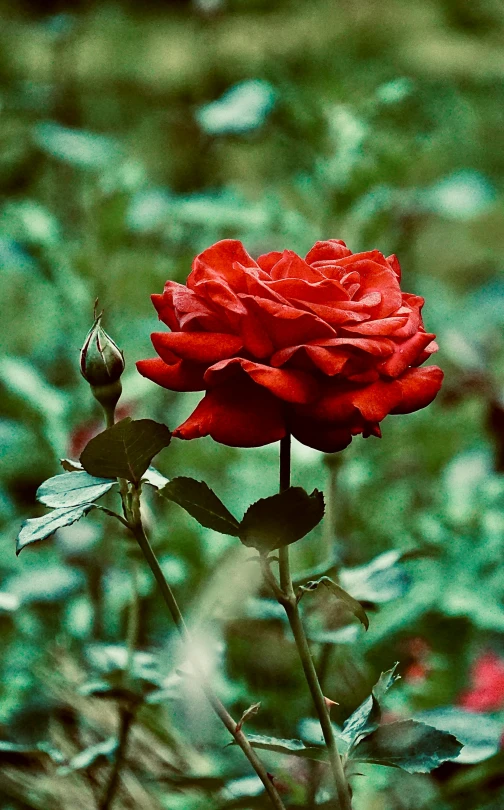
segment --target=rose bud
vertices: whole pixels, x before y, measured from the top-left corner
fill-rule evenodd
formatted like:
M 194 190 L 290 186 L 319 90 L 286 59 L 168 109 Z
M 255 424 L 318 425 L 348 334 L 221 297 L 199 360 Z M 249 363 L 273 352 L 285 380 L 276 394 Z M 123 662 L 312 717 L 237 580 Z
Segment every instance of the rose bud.
M 123 353 L 112 339 L 104 330 L 101 325 L 102 312 L 95 319 L 93 326 L 89 332 L 80 353 L 80 369 L 82 375 L 90 385 L 94 396 L 103 407 L 107 416 L 107 420 L 113 422 L 113 413 L 122 391 L 120 379 L 125 367 Z

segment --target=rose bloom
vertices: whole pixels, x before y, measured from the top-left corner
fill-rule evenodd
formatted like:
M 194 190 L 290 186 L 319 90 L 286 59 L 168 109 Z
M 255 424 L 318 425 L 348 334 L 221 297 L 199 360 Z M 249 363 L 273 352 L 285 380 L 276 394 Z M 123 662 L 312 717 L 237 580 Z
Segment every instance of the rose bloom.
M 469 710 L 477 712 L 490 712 L 502 710 L 504 706 L 504 658 L 500 658 L 494 652 L 490 651 L 481 655 L 474 663 L 471 669 L 471 688 L 463 693 L 458 704 Z
M 289 432 L 305 445 L 330 453 L 345 448 L 356 434 L 381 436 L 379 424 L 387 414 L 410 413 L 428 405 L 440 390 L 443 374 L 438 367 L 417 368 L 437 349 L 433 335 L 425 331 L 421 317 L 422 297 L 400 292 L 400 266 L 395 256 L 385 257 L 377 250 L 353 254 L 340 239 L 317 242 L 304 259 L 292 251 L 270 252 L 252 260 L 239 240 L 222 240 L 196 256 L 186 285 L 167 280 L 163 294 L 151 296 L 160 319 L 171 331 L 152 333 L 152 342 L 159 357 L 136 363 L 141 374 L 162 386 L 175 391 L 206 391 L 205 395 L 189 418 L 173 432 L 178 438 L 191 439 L 209 435 L 219 442 L 233 446 L 261 446 L 281 439 Z

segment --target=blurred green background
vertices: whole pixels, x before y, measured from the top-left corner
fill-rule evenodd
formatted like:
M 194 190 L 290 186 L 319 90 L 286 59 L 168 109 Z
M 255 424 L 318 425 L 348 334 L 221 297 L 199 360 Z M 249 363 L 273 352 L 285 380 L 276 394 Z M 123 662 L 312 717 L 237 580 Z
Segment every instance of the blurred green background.
M 389 695 L 389 716 L 428 716 L 453 729 L 466 744 L 461 760 L 424 777 L 369 765 L 354 780 L 356 810 L 499 810 L 504 804 L 502 737 L 504 730 L 504 513 L 503 283 L 504 223 L 504 8 L 501 0 L 326 0 L 67 3 L 0 3 L 0 238 L 2 353 L 0 361 L 0 574 L 0 739 L 23 746 L 31 755 L 1 749 L 0 797 L 2 810 L 91 808 L 106 775 L 117 715 L 115 703 L 85 696 L 86 684 L 123 666 L 126 613 L 130 592 L 127 541 L 109 520 L 93 516 L 14 557 L 14 540 L 22 519 L 44 512 L 34 499 L 41 481 L 61 471 L 58 458 L 78 455 L 87 439 L 100 429 L 100 415 L 78 370 L 78 353 L 89 327 L 96 296 L 105 310 L 104 326 L 126 353 L 122 415 L 153 418 L 175 427 L 189 412 L 200 395 L 167 393 L 135 374 L 134 360 L 154 355 L 148 338 L 158 323 L 148 295 L 161 291 L 167 277 L 184 282 L 195 254 L 219 238 L 240 237 L 252 255 L 288 247 L 304 254 L 320 238 L 343 238 L 353 251 L 376 248 L 400 256 L 405 290 L 426 296 L 425 326 L 438 334 L 445 386 L 431 408 L 383 423 L 383 440 L 356 438 L 350 448 L 330 458 L 295 444 L 293 483 L 324 489 L 330 503 L 325 523 L 293 549 L 295 572 L 312 572 L 329 557 L 343 584 L 369 607 L 372 625 L 367 635 L 327 599 L 312 596 L 305 611 L 325 693 L 339 702 L 332 715 L 339 725 L 368 693 L 380 672 L 399 660 L 403 679 Z M 150 494 L 150 532 L 166 573 L 193 623 L 221 694 L 236 716 L 257 700 L 263 705 L 250 730 L 282 737 L 320 738 L 288 629 L 237 541 L 202 529 L 180 509 Z M 141 671 L 152 701 L 141 709 L 116 807 L 179 810 L 266 806 L 244 759 L 233 750 L 180 666 L 180 650 L 147 572 L 142 577 Z M 203 477 L 239 517 L 252 500 L 274 493 L 277 483 L 278 447 L 236 451 L 207 441 L 175 442 L 154 462 L 164 474 Z M 268 768 L 284 783 L 288 806 L 322 806 L 327 798 L 321 774 L 301 760 L 268 754 Z M 67 761 L 85 749 L 88 754 L 65 772 L 33 746 L 43 741 L 62 751 Z

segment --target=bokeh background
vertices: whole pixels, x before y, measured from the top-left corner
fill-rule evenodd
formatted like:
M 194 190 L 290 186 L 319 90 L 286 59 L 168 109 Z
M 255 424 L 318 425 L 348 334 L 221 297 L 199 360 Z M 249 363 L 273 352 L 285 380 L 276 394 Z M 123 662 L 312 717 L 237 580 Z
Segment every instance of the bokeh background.
M 498 810 L 504 804 L 504 579 L 502 567 L 504 520 L 503 280 L 504 228 L 504 8 L 500 0 L 279 0 L 195 0 L 191 2 L 54 2 L 0 3 L 0 238 L 2 353 L 0 364 L 0 577 L 0 804 L 3 810 L 90 809 L 107 773 L 118 716 L 115 702 L 86 696 L 90 683 L 124 667 L 126 614 L 130 591 L 128 541 L 108 518 L 91 517 L 15 557 L 13 544 L 22 519 L 44 513 L 34 495 L 42 480 L 59 472 L 60 457 L 75 457 L 100 425 L 100 413 L 78 371 L 78 352 L 91 323 L 94 298 L 105 310 L 105 326 L 126 353 L 122 415 L 154 418 L 173 427 L 189 413 L 198 395 L 164 392 L 135 373 L 134 360 L 153 355 L 148 335 L 158 326 L 149 298 L 168 278 L 185 281 L 193 255 L 219 238 L 240 237 L 253 255 L 289 247 L 304 254 L 318 238 L 343 238 L 351 249 L 398 253 L 406 290 L 426 297 L 425 324 L 437 334 L 446 382 L 435 403 L 423 412 L 385 420 L 382 440 L 356 438 L 350 448 L 330 458 L 295 444 L 293 483 L 324 489 L 330 503 L 324 524 L 294 548 L 295 572 L 331 569 L 369 609 L 372 624 L 367 634 L 326 597 L 304 602 L 313 647 L 326 694 L 339 702 L 332 715 L 339 725 L 369 692 L 380 672 L 399 660 L 402 679 L 389 694 L 387 717 L 422 716 L 459 734 L 466 744 L 461 759 L 425 777 L 368 765 L 354 781 L 356 810 Z M 203 530 L 181 510 L 150 493 L 150 530 L 164 570 L 188 613 L 221 694 L 237 716 L 256 700 L 263 704 L 249 730 L 311 742 L 320 739 L 288 629 L 245 552 L 234 539 Z M 136 661 L 150 698 L 139 714 L 116 807 L 181 810 L 266 806 L 256 781 L 205 707 L 180 661 L 180 650 L 147 571 L 142 576 L 141 654 Z M 163 474 L 203 477 L 239 517 L 251 501 L 273 493 L 277 485 L 278 447 L 239 451 L 202 440 L 174 443 L 155 460 Z M 324 778 L 305 760 L 265 754 L 291 806 L 324 806 Z M 66 769 L 35 747 L 42 742 L 64 753 Z

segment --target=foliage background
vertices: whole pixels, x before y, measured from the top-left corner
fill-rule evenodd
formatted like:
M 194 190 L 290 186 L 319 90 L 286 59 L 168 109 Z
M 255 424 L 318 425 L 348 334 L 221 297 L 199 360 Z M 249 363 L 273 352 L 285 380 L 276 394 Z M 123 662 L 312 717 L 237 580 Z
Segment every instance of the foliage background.
M 200 0 L 160 4 L 55 2 L 0 3 L 0 234 L 2 353 L 0 364 L 1 639 L 0 738 L 27 745 L 48 739 L 69 757 L 115 733 L 115 706 L 81 696 L 78 686 L 107 667 L 124 639 L 129 587 L 126 540 L 100 518 L 88 519 L 14 558 L 14 540 L 21 519 L 43 512 L 33 499 L 39 483 L 60 470 L 58 459 L 76 454 L 101 423 L 76 363 L 97 296 L 105 309 L 107 330 L 125 351 L 124 413 L 178 425 L 197 397 L 159 390 L 136 374 L 133 361 L 152 354 L 149 337 L 157 322 L 148 294 L 161 291 L 166 277 L 184 281 L 195 253 L 221 237 L 239 237 L 253 254 L 286 247 L 305 253 L 317 238 L 342 237 L 354 251 L 376 248 L 400 256 L 406 290 L 426 296 L 425 325 L 438 335 L 446 383 L 436 402 L 424 412 L 384 422 L 383 441 L 359 439 L 332 460 L 295 444 L 293 483 L 333 492 L 325 524 L 294 551 L 297 572 L 318 565 L 332 552 L 344 567 L 363 565 L 387 550 L 422 551 L 393 570 L 390 595 L 372 614 L 371 628 L 315 645 L 328 695 L 339 701 L 332 718 L 339 724 L 368 693 L 379 672 L 399 660 L 403 679 L 390 696 L 390 716 L 459 704 L 471 683 L 471 667 L 487 651 L 504 656 L 504 578 L 502 574 L 504 436 L 503 347 L 504 10 L 499 0 L 329 1 Z M 184 512 L 152 497 L 151 531 L 168 576 L 201 636 L 202 652 L 215 667 L 220 691 L 236 715 L 257 699 L 263 702 L 253 730 L 282 737 L 317 735 L 289 633 L 259 589 L 257 573 L 236 541 L 199 528 Z M 118 806 L 156 808 L 259 807 L 245 762 L 233 752 L 187 679 L 174 675 L 179 650 L 148 574 L 142 577 L 142 648 L 168 678 L 164 700 L 142 709 Z M 368 766 L 365 779 L 354 778 L 356 809 L 501 808 L 504 795 L 499 739 L 504 729 L 502 681 L 490 710 L 480 717 L 487 748 L 480 764 L 442 766 L 431 778 Z M 277 447 L 241 451 L 204 441 L 174 444 L 155 462 L 165 475 L 187 474 L 206 479 L 236 514 L 277 487 Z M 107 767 L 105 757 L 64 777 L 46 761 L 23 767 L 7 762 L 0 777 L 0 795 L 4 809 L 93 807 L 89 783 L 101 784 Z M 270 755 L 269 767 L 287 784 L 291 803 L 305 801 L 312 776 L 302 762 Z M 349 621 L 314 599 L 308 611 L 314 640 Z

